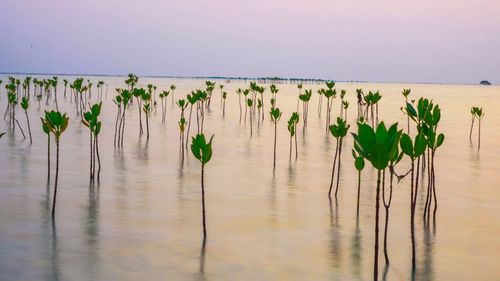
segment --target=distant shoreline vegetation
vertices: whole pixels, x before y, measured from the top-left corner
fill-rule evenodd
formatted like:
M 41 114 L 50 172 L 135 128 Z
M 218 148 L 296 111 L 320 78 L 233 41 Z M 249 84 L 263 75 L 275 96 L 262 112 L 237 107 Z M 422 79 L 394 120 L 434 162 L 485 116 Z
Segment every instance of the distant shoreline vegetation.
M 148 78 L 186 79 L 209 80 L 225 80 L 228 84 L 232 81 L 257 81 L 260 83 L 266 83 L 266 82 L 278 84 L 288 83 L 293 84 L 308 82 L 309 83 L 324 83 L 327 81 L 333 81 L 343 83 L 363 83 L 386 84 L 419 84 L 442 85 L 478 85 L 474 83 L 457 83 L 435 82 L 425 82 L 405 81 L 401 82 L 385 81 L 350 80 L 322 79 L 316 78 L 276 77 L 269 77 L 265 76 L 261 77 L 226 76 L 186 76 L 164 75 L 141 75 L 141 77 Z M 6 72 L 0 71 L 0 75 L 20 75 L 43 76 L 69 76 L 73 77 L 78 76 L 89 77 L 126 77 L 128 74 L 102 74 L 80 73 L 48 73 L 26 72 Z M 494 85 L 487 80 L 482 80 L 479 85 Z

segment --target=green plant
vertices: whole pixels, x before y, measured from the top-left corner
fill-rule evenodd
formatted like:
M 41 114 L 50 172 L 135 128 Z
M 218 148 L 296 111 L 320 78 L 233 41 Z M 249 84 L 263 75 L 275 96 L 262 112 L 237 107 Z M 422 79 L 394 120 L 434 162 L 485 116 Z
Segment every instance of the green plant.
M 181 117 L 178 123 L 179 127 L 179 131 L 180 149 L 181 156 L 182 162 L 184 159 L 184 153 L 185 155 L 184 148 L 184 144 L 185 136 L 184 132 L 187 124 L 186 119 L 183 117 Z
M 250 136 L 251 138 L 253 133 L 252 124 L 252 114 L 249 114 L 250 124 L 250 129 L 251 133 Z M 246 101 L 248 108 L 250 108 L 251 109 L 253 105 L 253 100 L 251 99 L 247 99 Z
M 333 165 L 330 185 L 328 194 L 330 198 L 332 190 L 337 162 L 338 162 L 337 173 L 337 180 L 336 184 L 335 197 L 337 198 L 339 183 L 340 174 L 341 158 L 342 146 L 343 140 L 347 133 L 350 127 L 345 120 L 340 117 L 337 118 L 337 123 L 329 126 L 330 133 L 335 137 L 337 141 L 336 143 L 336 147 Z M 338 161 L 336 160 L 338 155 Z
M 482 108 L 478 107 L 472 107 L 471 111 L 472 117 L 472 122 L 470 130 L 470 141 L 472 138 L 472 132 L 474 121 L 474 119 L 478 119 L 478 128 L 479 126 L 478 133 L 478 151 L 480 150 L 481 136 L 481 122 L 485 115 Z
M 355 160 L 354 163 L 355 169 L 357 170 L 358 174 L 357 196 L 357 206 L 356 210 L 357 218 L 359 215 L 359 207 L 360 193 L 361 177 L 361 173 L 365 166 L 365 163 L 364 158 L 353 149 L 352 150 L 352 154 Z
M 377 127 L 376 130 L 364 123 L 358 123 L 358 129 L 357 134 L 352 133 L 354 140 L 354 148 L 359 155 L 368 160 L 377 171 L 377 179 L 375 215 L 375 234 L 374 257 L 374 280 L 378 280 L 378 261 L 379 239 L 379 214 L 380 202 L 381 176 L 382 172 L 388 167 L 390 159 L 392 159 L 394 154 L 396 154 L 402 131 L 397 129 L 397 123 L 393 124 L 388 130 L 382 121 Z
M 149 116 L 151 112 L 152 108 L 151 105 L 152 99 L 151 90 L 147 91 L 149 92 L 143 91 L 141 98 L 143 102 L 143 107 L 142 109 L 144 112 L 146 120 L 147 136 L 147 140 L 149 140 L 149 135 L 150 137 L 149 130 Z
M 277 135 L 277 124 L 281 118 L 282 114 L 282 113 L 279 108 L 271 108 L 270 114 L 271 116 L 271 120 L 274 124 L 275 125 L 274 136 L 274 152 L 273 167 L 273 171 L 275 170 L 276 164 L 276 153 Z
M 98 120 L 101 110 L 102 102 L 100 102 L 91 106 L 90 111 L 84 113 L 84 120 L 80 121 L 89 129 L 90 135 L 89 147 L 90 145 L 90 179 L 95 179 L 96 159 L 97 158 L 98 165 L 97 180 L 100 181 L 100 176 L 101 166 L 98 140 L 98 136 L 101 130 L 102 123 Z
M 175 93 L 176 86 L 175 85 L 171 85 L 170 88 L 172 94 L 172 98 L 171 100 L 172 104 L 171 104 L 173 107 L 175 97 L 174 93 Z
M 199 99 L 198 94 L 194 91 L 193 91 L 190 96 L 188 93 L 187 98 L 187 99 L 189 103 L 190 107 L 189 115 L 189 119 L 187 123 L 188 127 L 186 135 L 189 137 L 191 124 L 191 120 L 192 114 L 193 106 L 196 105 Z M 186 142 L 186 150 L 187 148 L 188 142 Z
M 23 97 L 21 101 L 21 106 L 25 113 L 26 118 L 27 122 L 28 129 L 30 140 L 30 145 L 32 142 L 32 136 L 31 132 L 29 119 L 27 111 L 29 106 L 29 100 L 25 97 Z
M 303 130 L 304 132 L 307 126 L 308 114 L 308 105 L 312 95 L 312 90 L 308 90 L 306 89 L 304 94 L 300 94 L 299 96 L 299 100 L 303 102 Z
M 410 95 L 411 91 L 411 89 L 403 89 L 402 94 L 404 96 L 405 100 L 405 105 L 408 104 L 408 96 Z M 411 133 L 410 132 L 410 127 L 409 122 L 410 124 L 410 118 L 408 114 L 407 117 L 407 134 Z
M 139 136 L 142 136 L 143 132 L 142 119 L 142 114 L 143 108 L 142 104 L 144 99 L 143 98 L 146 92 L 145 91 L 143 88 L 134 88 L 131 92 L 132 94 L 136 99 L 138 107 L 139 115 Z
M 223 104 L 222 103 L 223 111 L 223 118 L 225 115 L 225 109 L 227 94 L 228 93 L 224 91 L 222 94 Z M 224 85 L 219 85 L 222 86 Z
M 327 98 L 327 103 L 326 122 L 326 129 L 328 132 L 330 123 L 331 115 L 331 110 L 333 103 L 332 98 L 335 98 L 337 92 L 336 91 L 334 88 L 335 84 L 335 82 L 328 82 L 327 80 L 326 85 L 327 87 L 328 88 L 323 91 L 323 95 Z
M 299 115 L 297 112 L 293 112 L 289 120 L 288 119 L 287 127 L 290 134 L 290 138 L 289 149 L 290 153 L 289 154 L 289 162 L 291 162 L 292 148 L 292 141 L 295 135 L 295 140 L 296 138 L 296 129 L 299 117 Z M 296 156 L 297 158 L 297 153 Z
M 170 91 L 162 91 L 159 95 L 161 101 L 162 111 L 162 123 L 165 123 L 166 119 L 166 99 L 170 93 Z
M 59 167 L 59 154 L 60 138 L 63 132 L 66 130 L 69 123 L 69 117 L 57 111 L 53 111 L 47 112 L 46 110 L 45 115 L 45 119 L 41 119 L 44 127 L 44 131 L 46 127 L 55 137 L 56 145 L 56 166 L 55 183 L 53 199 L 52 212 L 52 219 L 54 219 L 55 213 L 58 183 Z
M 207 235 L 206 226 L 206 218 L 205 197 L 204 174 L 204 168 L 207 163 L 211 160 L 212 154 L 212 141 L 214 136 L 212 136 L 207 144 L 204 134 L 198 134 L 197 136 L 192 138 L 191 150 L 196 159 L 200 160 L 201 166 L 201 180 L 202 202 L 202 214 L 203 232 L 203 236 L 205 239 Z

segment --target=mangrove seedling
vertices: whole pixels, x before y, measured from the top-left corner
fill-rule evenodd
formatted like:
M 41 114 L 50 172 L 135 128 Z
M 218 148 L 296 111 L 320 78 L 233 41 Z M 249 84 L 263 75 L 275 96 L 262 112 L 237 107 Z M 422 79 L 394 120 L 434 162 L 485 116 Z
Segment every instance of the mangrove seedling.
M 223 111 L 223 118 L 225 115 L 225 107 L 227 95 L 227 92 L 224 91 L 222 94 L 222 99 L 223 99 L 222 103 Z M 222 86 L 224 85 L 219 85 Z
M 95 177 L 96 163 L 96 158 L 98 165 L 97 180 L 100 181 L 100 175 L 101 167 L 99 149 L 98 140 L 98 136 L 101 130 L 102 123 L 98 120 L 101 110 L 102 102 L 100 102 L 91 106 L 90 111 L 84 113 L 84 120 L 80 121 L 89 129 L 90 135 L 90 140 L 89 144 L 90 148 L 90 178 L 92 181 Z
M 376 130 L 364 123 L 358 123 L 358 130 L 357 134 L 352 133 L 354 140 L 354 149 L 364 158 L 368 160 L 377 171 L 377 182 L 375 208 L 375 234 L 374 257 L 374 280 L 378 280 L 378 261 L 379 239 L 379 214 L 380 202 L 381 176 L 382 172 L 388 167 L 389 161 L 397 151 L 398 146 L 402 131 L 397 129 L 397 123 L 394 124 L 387 130 L 384 123 L 382 122 L 377 126 Z
M 198 134 L 197 136 L 192 138 L 191 150 L 196 159 L 200 160 L 201 166 L 201 181 L 202 203 L 202 215 L 203 231 L 203 235 L 204 239 L 207 237 L 206 222 L 205 194 L 204 179 L 204 169 L 205 165 L 209 162 L 212 156 L 212 141 L 214 136 L 212 136 L 207 144 L 204 134 Z
M 356 210 L 357 218 L 359 215 L 359 209 L 360 191 L 361 177 L 361 173 L 365 166 L 365 162 L 363 157 L 357 153 L 356 152 L 353 148 L 352 150 L 352 154 L 355 160 L 354 163 L 355 169 L 357 170 L 358 174 L 357 196 L 357 206 Z
M 57 111 L 49 111 L 51 112 L 46 112 L 44 121 L 44 126 L 49 129 L 50 132 L 55 135 L 56 147 L 56 166 L 55 183 L 53 199 L 52 212 L 52 219 L 54 219 L 55 213 L 58 183 L 59 167 L 59 154 L 60 138 L 62 134 L 67 128 L 69 121 L 69 117 Z
M 336 184 L 335 197 L 337 198 L 339 183 L 341 163 L 341 158 L 342 146 L 343 140 L 347 133 L 350 127 L 345 120 L 340 117 L 337 118 L 337 123 L 330 125 L 329 129 L 332 136 L 336 138 L 336 147 L 333 165 L 330 185 L 328 194 L 330 198 L 333 185 L 335 173 L 336 166 L 338 161 L 337 171 L 337 180 Z M 338 156 L 338 160 L 337 159 Z
M 29 102 L 28 98 L 24 97 L 23 97 L 21 102 L 21 106 L 23 109 L 24 110 L 27 122 L 28 129 L 30 140 L 30 145 L 32 142 L 32 136 L 31 132 L 29 119 L 27 111 L 29 106 Z
M 271 116 L 271 120 L 274 124 L 275 129 L 274 132 L 274 152 L 273 167 L 273 171 L 275 170 L 276 162 L 276 153 L 277 135 L 277 124 L 279 121 L 282 115 L 282 113 L 279 108 L 271 108 L 270 114 Z
M 252 124 L 252 115 L 250 112 L 249 116 L 250 122 L 250 129 L 251 133 L 250 136 L 251 138 L 253 133 Z M 251 109 L 253 104 L 253 100 L 252 99 L 248 99 L 246 100 L 248 108 Z

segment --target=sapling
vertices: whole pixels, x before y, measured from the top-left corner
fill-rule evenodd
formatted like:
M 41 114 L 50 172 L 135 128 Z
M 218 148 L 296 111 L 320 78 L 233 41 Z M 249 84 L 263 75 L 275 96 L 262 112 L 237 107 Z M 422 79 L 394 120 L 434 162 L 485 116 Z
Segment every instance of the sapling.
M 28 129 L 30 140 L 30 145 L 32 142 L 32 136 L 31 132 L 29 119 L 27 111 L 29 106 L 29 102 L 28 98 L 24 97 L 23 97 L 21 102 L 21 106 L 23 109 L 24 110 L 27 122 Z
M 53 199 L 52 212 L 52 218 L 54 221 L 57 193 L 58 184 L 59 166 L 59 154 L 60 138 L 62 134 L 66 129 L 68 125 L 69 121 L 69 117 L 57 111 L 51 111 L 45 113 L 45 119 L 43 120 L 44 124 L 55 137 L 56 143 L 56 166 L 55 183 Z
M 299 113 L 297 112 L 293 112 L 292 114 L 292 118 L 294 122 L 294 127 L 295 135 L 294 133 L 295 147 L 295 160 L 297 160 L 298 156 L 298 150 L 297 133 L 297 126 L 300 120 Z
M 175 90 L 176 86 L 174 85 L 170 85 L 170 90 L 172 93 L 172 107 L 174 104 L 175 94 Z
M 474 123 L 476 116 L 476 112 L 478 108 L 476 107 L 472 107 L 470 112 L 471 114 L 471 122 L 469 138 L 471 142 L 472 140 L 472 135 Z
M 165 117 L 166 115 L 166 99 L 170 93 L 170 91 L 161 91 L 163 92 L 159 94 L 160 100 L 161 98 L 162 114 L 162 123 L 165 123 L 166 119 Z
M 310 99 L 312 95 L 312 90 L 308 90 L 306 89 L 304 94 L 300 94 L 299 96 L 299 100 L 303 102 L 303 115 L 302 113 L 303 119 L 303 131 L 305 131 L 307 125 L 308 115 L 308 106 Z
M 221 96 L 221 101 L 220 99 L 221 104 L 220 104 L 222 108 L 223 103 L 224 95 L 224 94 L 223 90 L 224 86 L 225 85 L 221 84 L 219 85 Z
M 142 119 L 142 108 L 143 98 L 142 98 L 145 93 L 145 90 L 141 88 L 134 88 L 131 93 L 136 99 L 138 107 L 139 113 L 139 136 L 142 136 L 143 132 Z
M 204 169 L 205 165 L 209 162 L 212 156 L 212 146 L 213 134 L 208 143 L 206 141 L 204 134 L 198 134 L 197 136 L 192 138 L 191 150 L 196 159 L 200 160 L 201 166 L 201 180 L 202 202 L 202 214 L 203 230 L 203 234 L 204 240 L 207 236 L 206 223 L 205 195 L 204 178 Z
M 276 162 L 276 154 L 277 136 L 277 124 L 279 121 L 282 115 L 282 113 L 279 108 L 271 108 L 270 114 L 271 116 L 271 120 L 274 124 L 275 129 L 274 132 L 274 152 L 273 167 L 273 171 L 275 170 Z
M 250 129 L 251 133 L 250 136 L 251 138 L 253 133 L 252 124 L 252 114 L 249 114 L 250 124 Z M 251 109 L 253 104 L 253 100 L 252 99 L 248 99 L 246 100 L 248 108 L 250 108 Z
M 118 145 L 117 144 L 117 140 L 118 124 L 119 119 L 120 119 L 122 107 L 122 99 L 121 95 L 117 95 L 113 101 L 117 106 L 117 114 L 115 123 L 114 136 L 114 146 Z M 120 93 L 120 89 L 116 89 L 118 93 Z
M 223 103 L 222 108 L 223 106 L 223 118 L 225 115 L 225 106 L 226 104 L 227 92 L 224 91 L 222 94 Z M 224 85 L 219 85 L 222 86 Z
M 405 100 L 405 104 L 408 104 L 408 96 L 410 95 L 411 91 L 411 89 L 403 89 L 402 94 L 404 96 Z M 411 133 L 410 132 L 410 117 L 411 116 L 407 115 L 407 134 Z
M 359 208 L 360 194 L 361 174 L 361 173 L 365 166 L 365 163 L 364 158 L 353 149 L 352 150 L 352 154 L 355 160 L 354 163 L 355 169 L 357 170 L 358 174 L 357 196 L 357 206 L 356 210 L 357 218 L 359 215 Z
M 339 183 L 340 173 L 342 144 L 343 140 L 347 133 L 350 127 L 345 120 L 340 117 L 337 118 L 337 123 L 329 126 L 330 133 L 336 138 L 336 147 L 333 165 L 330 185 L 328 194 L 330 198 L 333 185 L 335 173 L 336 166 L 338 161 L 337 174 L 337 180 L 336 184 L 335 197 L 337 198 Z
M 333 103 L 332 98 L 335 98 L 337 92 L 336 91 L 334 88 L 335 84 L 335 82 L 326 82 L 327 89 L 323 92 L 325 97 L 327 98 L 327 103 L 326 122 L 326 129 L 328 132 L 330 123 L 331 115 L 331 110 Z
M 364 123 L 358 123 L 358 130 L 357 134 L 352 133 L 354 140 L 354 149 L 363 157 L 368 160 L 377 171 L 377 179 L 375 215 L 375 234 L 374 257 L 374 280 L 378 280 L 378 261 L 379 239 L 379 215 L 380 201 L 381 179 L 382 172 L 388 167 L 389 161 L 396 152 L 398 146 L 402 131 L 397 129 L 397 123 L 393 124 L 388 131 L 383 122 L 382 122 L 377 126 L 376 131 L 371 127 Z
M 98 140 L 98 136 L 101 130 L 102 123 L 98 120 L 101 110 L 102 102 L 100 102 L 91 106 L 90 111 L 84 113 L 84 120 L 80 121 L 89 129 L 90 135 L 90 143 L 89 141 L 90 149 L 90 178 L 92 181 L 95 177 L 96 161 L 96 157 L 98 164 L 97 180 L 100 181 L 100 175 L 101 167 L 99 149 Z
M 236 91 L 237 95 L 238 93 L 239 109 L 239 121 L 241 124 L 242 112 L 241 97 L 242 91 L 239 87 Z
M 186 136 L 189 138 L 191 124 L 191 120 L 193 107 L 198 101 L 198 96 L 196 92 L 194 91 L 193 91 L 190 96 L 188 93 L 187 98 L 187 99 L 190 105 L 189 118 L 187 122 L 188 129 L 187 130 Z M 186 149 L 188 149 L 187 144 L 188 146 L 188 142 L 186 142 Z
M 479 129 L 478 134 L 478 151 L 480 150 L 481 138 L 481 122 L 485 115 L 482 108 L 478 108 L 476 112 L 476 114 L 478 121 L 478 125 Z
M 147 136 L 147 140 L 149 140 L 149 116 L 151 112 L 151 103 L 152 99 L 151 94 L 151 90 L 147 92 L 144 91 L 142 94 L 141 98 L 143 102 L 143 110 L 145 114 L 146 122 Z
M 302 84 L 298 84 L 297 87 L 299 90 L 299 97 L 300 97 L 300 96 L 302 93 L 302 89 L 303 85 Z M 299 106 L 300 98 L 299 99 L 298 97 L 297 102 L 297 107 L 296 112 L 299 112 Z
M 183 117 L 181 117 L 178 123 L 179 127 L 179 135 L 180 147 L 181 159 L 184 160 L 184 153 L 185 155 L 184 148 L 184 142 L 185 136 L 184 132 L 187 124 L 186 119 Z

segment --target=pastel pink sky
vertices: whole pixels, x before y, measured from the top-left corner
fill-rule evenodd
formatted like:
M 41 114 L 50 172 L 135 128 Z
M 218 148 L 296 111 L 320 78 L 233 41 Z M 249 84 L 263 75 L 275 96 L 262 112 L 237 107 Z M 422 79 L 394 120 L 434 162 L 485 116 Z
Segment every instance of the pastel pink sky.
M 121 0 L 2 0 L 0 8 L 0 72 L 34 72 L 124 74 L 131 72 L 143 75 L 216 76 L 272 76 L 374 81 L 476 83 L 484 79 L 500 84 L 500 0 L 465 1 L 461 0 L 427 0 L 413 1 L 379 0 L 375 1 L 335 0 L 256 0 L 252 1 L 224 0 L 187 0 L 179 1 L 157 0 L 129 1 Z

